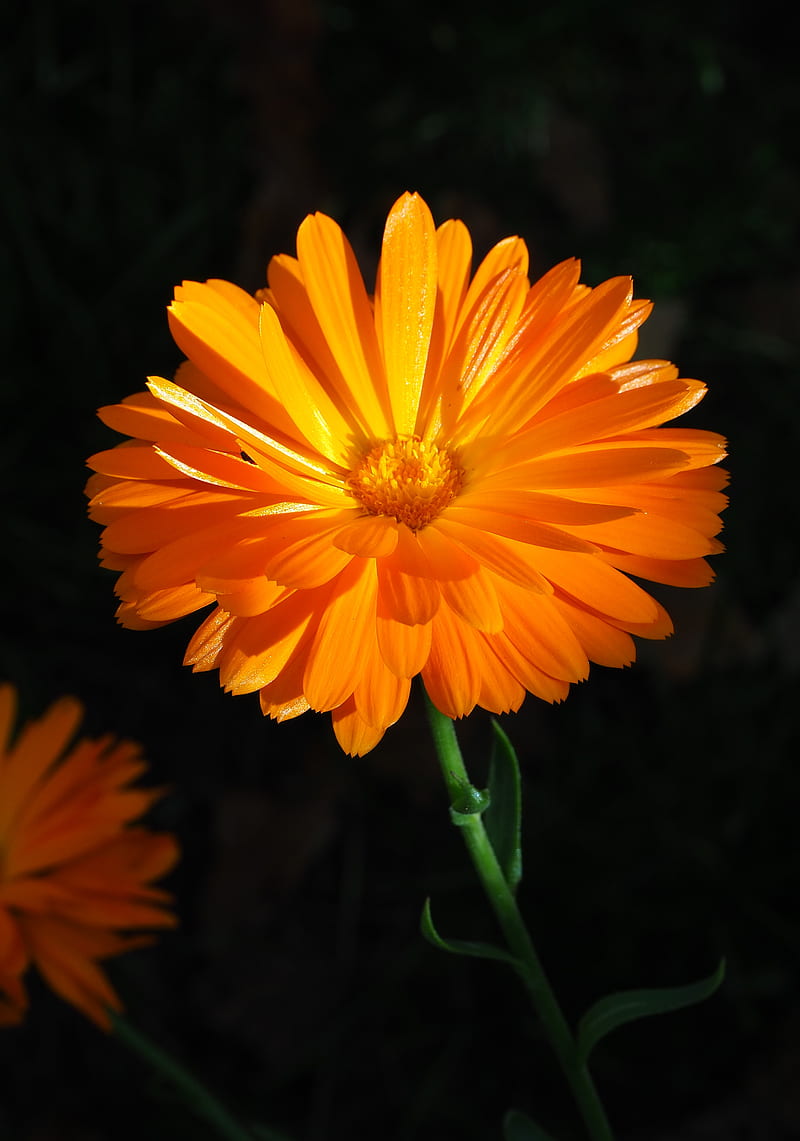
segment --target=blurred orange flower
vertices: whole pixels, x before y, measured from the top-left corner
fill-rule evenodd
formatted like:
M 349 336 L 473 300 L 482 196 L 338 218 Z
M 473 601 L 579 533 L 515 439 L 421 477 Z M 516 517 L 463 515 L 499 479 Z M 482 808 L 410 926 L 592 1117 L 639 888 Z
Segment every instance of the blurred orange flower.
M 629 577 L 701 587 L 713 578 L 704 557 L 717 551 L 725 474 L 713 467 L 725 452 L 722 438 L 700 430 L 659 427 L 698 404 L 706 387 L 660 359 L 629 363 L 650 304 L 633 300 L 630 279 L 615 278 L 593 289 L 579 283 L 579 263 L 564 261 L 531 286 L 526 245 L 513 236 L 493 247 L 471 279 L 471 237 L 462 222 L 450 220 L 437 229 L 422 198 L 407 193 L 393 206 L 386 224 L 374 296 L 368 295 L 351 248 L 337 223 L 323 214 L 306 217 L 297 234 L 297 256 L 272 259 L 267 288 L 252 296 L 226 281 L 182 284 L 168 312 L 175 341 L 188 358 L 172 381 L 151 377 L 149 389 L 99 413 L 106 424 L 134 438 L 91 458 L 91 516 L 104 526 L 102 564 L 119 572 L 120 622 L 135 629 L 156 626 L 214 603 L 185 655 L 195 670 L 219 669 L 222 685 L 234 694 L 260 690 L 262 710 L 279 721 L 312 709 L 331 712 L 339 743 L 350 753 L 368 752 L 405 709 L 411 678 L 420 673 L 433 703 L 451 718 L 480 706 L 498 713 L 519 708 L 527 691 L 554 702 L 588 674 L 589 661 L 622 667 L 636 656 L 630 634 L 659 639 L 672 630 L 664 609 Z
M 72 698 L 59 699 L 40 720 L 27 723 L 12 745 L 11 736 L 16 710 L 16 695 L 12 686 L 0 686 L 0 1025 L 13 1025 L 24 1017 L 28 1003 L 22 975 L 33 964 L 53 989 L 103 1028 L 110 1028 L 107 1010 L 121 1010 L 120 1002 L 97 961 L 152 941 L 147 935 L 118 933 L 175 926 L 175 917 L 163 908 L 172 898 L 149 883 L 169 871 L 178 855 L 174 838 L 127 826 L 161 796 L 161 791 L 134 789 L 129 786 L 146 768 L 136 744 L 107 737 L 70 743 L 81 720 L 82 706 Z

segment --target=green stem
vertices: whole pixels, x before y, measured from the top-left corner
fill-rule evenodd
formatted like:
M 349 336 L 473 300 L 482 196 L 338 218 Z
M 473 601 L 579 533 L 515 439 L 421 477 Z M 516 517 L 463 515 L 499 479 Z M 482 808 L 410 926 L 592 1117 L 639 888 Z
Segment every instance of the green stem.
M 204 1086 L 178 1062 L 117 1014 L 110 1011 L 114 1035 L 140 1057 L 158 1074 L 170 1081 L 179 1091 L 192 1110 L 214 1128 L 219 1136 L 229 1141 L 253 1141 L 253 1135 L 243 1128 Z
M 491 844 L 479 811 L 464 812 L 465 799 L 472 789 L 456 736 L 453 722 L 435 708 L 426 695 L 428 714 L 437 753 L 450 797 L 452 809 L 459 813 L 459 828 L 475 869 L 505 937 L 508 946 L 518 963 L 518 971 L 549 1041 L 571 1088 L 591 1141 L 613 1141 L 613 1134 L 588 1069 L 579 1057 L 574 1037 L 547 978 L 512 891 L 507 882 Z

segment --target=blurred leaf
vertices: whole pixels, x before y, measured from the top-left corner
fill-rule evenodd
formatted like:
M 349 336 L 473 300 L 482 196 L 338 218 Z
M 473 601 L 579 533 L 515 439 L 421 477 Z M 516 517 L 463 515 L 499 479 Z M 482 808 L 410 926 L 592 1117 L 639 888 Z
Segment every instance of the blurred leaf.
M 671 1012 L 699 1003 L 712 995 L 723 981 L 725 970 L 724 958 L 714 973 L 699 982 L 680 987 L 646 989 L 618 992 L 601 999 L 590 1008 L 582 1018 L 578 1026 L 577 1038 L 578 1050 L 581 1060 L 585 1062 L 597 1042 L 616 1028 L 629 1022 L 652 1015 Z
M 553 1137 L 534 1122 L 529 1117 L 518 1110 L 513 1109 L 508 1111 L 503 1122 L 503 1133 L 504 1141 L 556 1141 Z
M 430 909 L 430 899 L 426 899 L 421 917 L 420 928 L 424 937 L 435 946 L 442 950 L 455 954 L 486 959 L 491 959 L 508 963 L 516 969 L 519 965 L 514 956 L 502 949 L 489 944 L 477 941 L 455 940 L 446 940 L 441 937 L 434 926 Z
M 494 850 L 510 888 L 514 890 L 522 878 L 521 832 L 521 781 L 518 761 L 514 748 L 505 732 L 497 722 L 492 721 L 493 739 L 488 782 L 490 803 L 484 814 L 485 825 Z
M 264 1124 L 251 1124 L 250 1129 L 254 1137 L 259 1141 L 292 1141 L 289 1135 Z

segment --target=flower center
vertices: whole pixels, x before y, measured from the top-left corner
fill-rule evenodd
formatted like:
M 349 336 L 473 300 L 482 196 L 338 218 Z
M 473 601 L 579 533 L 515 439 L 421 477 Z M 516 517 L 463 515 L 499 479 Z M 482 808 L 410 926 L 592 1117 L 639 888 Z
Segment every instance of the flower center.
M 434 520 L 449 504 L 462 488 L 466 475 L 450 452 L 412 436 L 381 442 L 373 446 L 353 471 L 348 481 L 349 489 L 370 514 L 391 516 L 414 531 L 422 529 Z

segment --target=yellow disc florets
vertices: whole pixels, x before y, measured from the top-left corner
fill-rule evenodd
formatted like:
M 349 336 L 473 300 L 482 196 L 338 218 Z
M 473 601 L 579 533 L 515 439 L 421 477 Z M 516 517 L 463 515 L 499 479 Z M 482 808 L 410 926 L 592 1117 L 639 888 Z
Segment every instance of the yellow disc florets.
M 373 446 L 354 469 L 347 485 L 369 514 L 391 516 L 414 531 L 424 528 L 444 510 L 459 492 L 464 484 L 465 474 L 452 454 L 444 449 L 415 437 L 380 442 Z

